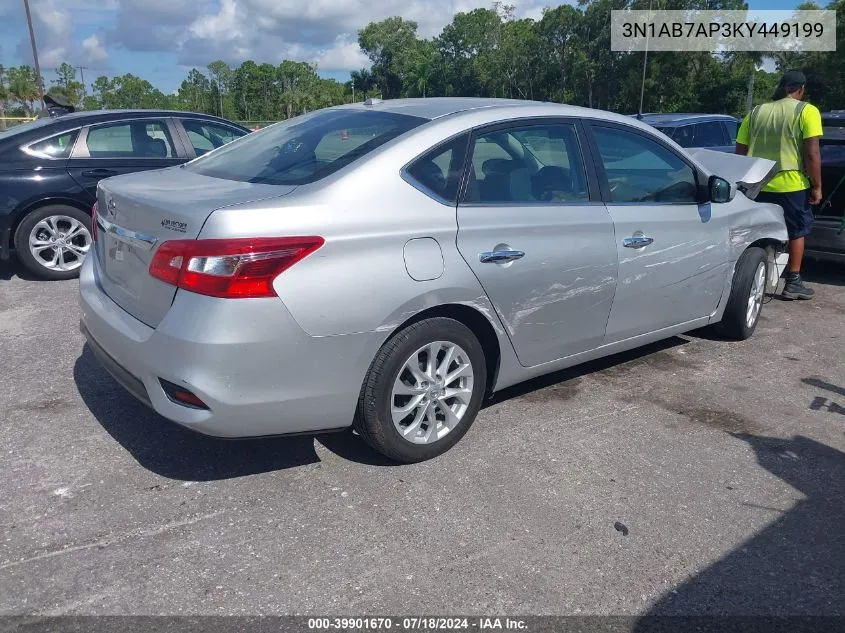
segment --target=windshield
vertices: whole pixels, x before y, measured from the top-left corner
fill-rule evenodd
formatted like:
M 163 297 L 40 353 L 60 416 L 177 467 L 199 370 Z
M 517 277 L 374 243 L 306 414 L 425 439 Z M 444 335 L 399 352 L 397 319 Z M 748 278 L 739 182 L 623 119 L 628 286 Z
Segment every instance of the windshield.
M 204 175 L 230 180 L 277 185 L 296 185 L 314 182 L 331 174 L 389 141 L 428 121 L 421 118 L 382 112 L 340 109 L 318 111 L 283 122 L 246 136 L 187 164 L 185 168 Z

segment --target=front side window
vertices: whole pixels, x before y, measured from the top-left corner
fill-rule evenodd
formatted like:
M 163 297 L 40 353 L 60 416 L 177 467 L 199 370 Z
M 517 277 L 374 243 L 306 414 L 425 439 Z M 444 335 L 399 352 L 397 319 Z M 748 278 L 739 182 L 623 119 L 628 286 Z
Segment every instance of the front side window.
M 185 168 L 207 176 L 245 182 L 282 185 L 298 185 L 314 182 L 331 174 L 428 120 L 422 118 L 385 112 L 338 109 L 316 111 L 263 129 L 191 162 Z
M 170 158 L 175 156 L 173 144 L 168 130 L 165 121 L 145 120 L 102 125 L 90 128 L 87 135 L 86 143 L 90 158 Z
M 502 129 L 479 134 L 475 139 L 472 150 L 472 167 L 466 195 L 466 202 L 493 203 L 509 203 L 580 202 L 588 200 L 585 170 L 574 124 L 542 124 Z
M 728 144 L 727 140 L 724 135 L 721 123 L 717 121 L 707 122 L 696 124 L 694 147 L 702 148 L 723 146 Z
M 227 144 L 246 134 L 241 131 L 218 124 L 206 121 L 194 119 L 182 119 L 182 123 L 197 156 L 201 156 L 206 153 L 212 150 Z
M 70 154 L 78 134 L 78 130 L 66 132 L 30 145 L 29 149 L 42 155 L 54 158 L 67 158 Z
M 659 202 L 680 204 L 697 202 L 697 185 L 694 170 L 674 153 L 657 142 L 639 134 L 614 128 L 594 127 L 594 137 L 600 155 L 612 202 L 623 203 L 638 203 Z
M 422 188 L 437 197 L 451 204 L 455 204 L 462 175 L 468 136 L 463 135 L 431 150 L 431 151 L 416 160 L 408 167 L 407 172 Z

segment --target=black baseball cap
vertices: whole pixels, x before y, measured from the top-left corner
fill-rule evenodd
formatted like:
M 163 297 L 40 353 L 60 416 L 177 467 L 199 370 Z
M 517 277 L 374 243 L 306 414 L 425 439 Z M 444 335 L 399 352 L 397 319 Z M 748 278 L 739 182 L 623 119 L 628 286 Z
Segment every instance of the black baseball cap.
M 780 81 L 780 85 L 786 88 L 802 86 L 806 84 L 806 77 L 803 72 L 796 70 L 790 70 L 785 73 Z

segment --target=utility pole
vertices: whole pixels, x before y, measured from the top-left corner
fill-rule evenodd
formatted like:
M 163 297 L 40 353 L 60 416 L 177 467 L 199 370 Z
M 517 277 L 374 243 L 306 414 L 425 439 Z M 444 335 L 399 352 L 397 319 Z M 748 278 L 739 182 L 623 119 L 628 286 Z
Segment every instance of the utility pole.
M 28 0 L 24 0 L 25 9 L 28 25 L 32 48 L 36 75 L 36 81 L 42 108 L 46 108 L 46 104 L 44 100 L 44 91 L 37 53 L 36 43 Z
M 76 66 L 75 68 L 79 70 L 80 72 L 81 81 L 83 89 L 83 95 L 82 93 L 83 100 L 87 94 L 87 90 L 86 85 L 84 79 L 84 73 L 83 71 L 88 68 L 87 67 L 81 66 Z

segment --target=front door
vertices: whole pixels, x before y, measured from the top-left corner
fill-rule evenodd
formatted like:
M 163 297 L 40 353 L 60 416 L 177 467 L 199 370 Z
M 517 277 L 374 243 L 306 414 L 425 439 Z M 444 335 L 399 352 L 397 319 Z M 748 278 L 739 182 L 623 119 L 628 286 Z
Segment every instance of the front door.
M 513 344 L 520 362 L 529 367 L 592 349 L 602 343 L 616 285 L 617 264 L 613 224 L 607 209 L 600 203 L 594 177 L 588 178 L 582 151 L 582 127 L 574 121 L 536 122 L 515 122 L 475 132 L 472 142 L 464 196 L 458 207 L 458 248 L 488 295 Z
M 168 120 L 151 118 L 119 121 L 93 125 L 83 129 L 67 165 L 68 173 L 86 192 L 92 205 L 96 198 L 97 183 L 102 179 L 122 174 L 177 165 L 186 161 L 180 146 L 174 142 L 175 135 Z
M 626 127 L 595 124 L 591 126 L 597 152 L 597 161 L 607 206 L 615 226 L 619 271 L 616 293 L 607 326 L 606 342 L 610 343 L 708 316 L 717 309 L 728 273 L 728 232 L 721 208 L 714 210 L 709 203 L 699 203 L 699 189 L 695 170 L 677 153 L 644 132 Z

